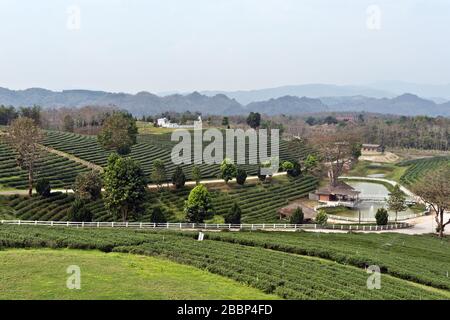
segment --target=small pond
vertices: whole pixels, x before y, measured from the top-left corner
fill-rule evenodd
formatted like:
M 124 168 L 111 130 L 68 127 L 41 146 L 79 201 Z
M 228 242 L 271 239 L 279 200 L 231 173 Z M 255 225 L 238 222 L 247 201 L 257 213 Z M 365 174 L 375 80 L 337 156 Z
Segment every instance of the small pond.
M 344 210 L 333 212 L 332 213 L 333 209 L 328 213 L 347 217 L 359 218 L 359 210 L 361 213 L 361 219 L 375 219 L 375 215 L 378 209 L 387 207 L 386 203 L 382 201 L 374 201 L 364 200 L 360 202 L 357 208 Z M 389 190 L 382 184 L 369 182 L 346 181 L 346 183 L 356 189 L 356 190 L 361 192 L 360 196 L 363 197 L 368 195 L 388 198 L 389 194 Z M 400 212 L 398 214 L 399 219 L 419 212 L 408 208 L 406 211 Z M 390 219 L 395 219 L 395 212 L 389 212 Z

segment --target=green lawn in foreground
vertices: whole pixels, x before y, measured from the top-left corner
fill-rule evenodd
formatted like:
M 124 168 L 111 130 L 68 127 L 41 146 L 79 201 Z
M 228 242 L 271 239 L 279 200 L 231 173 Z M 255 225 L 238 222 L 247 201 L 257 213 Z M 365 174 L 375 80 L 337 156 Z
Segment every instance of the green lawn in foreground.
M 0 252 L 0 299 L 219 299 L 273 299 L 278 297 L 265 294 L 258 290 L 214 274 L 159 258 L 117 253 L 103 253 L 99 251 L 86 251 L 63 249 L 56 250 L 48 249 L 13 249 Z M 78 265 L 81 269 L 81 290 L 69 290 L 66 286 L 66 282 L 69 276 L 66 272 L 69 265 Z

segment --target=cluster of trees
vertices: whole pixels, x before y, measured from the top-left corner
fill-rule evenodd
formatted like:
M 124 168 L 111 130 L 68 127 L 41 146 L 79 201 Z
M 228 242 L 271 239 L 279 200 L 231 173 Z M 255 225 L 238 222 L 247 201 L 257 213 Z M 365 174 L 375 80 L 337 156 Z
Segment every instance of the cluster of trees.
M 433 118 L 424 116 L 408 117 L 404 116 L 397 118 L 368 118 L 360 127 L 361 133 L 364 140 L 369 143 L 375 143 L 394 148 L 413 148 L 422 149 L 445 150 L 450 150 L 450 119 L 441 117 Z
M 21 107 L 17 109 L 12 106 L 8 106 L 0 105 L 0 125 L 9 125 L 16 119 L 20 117 L 24 117 L 32 119 L 36 125 L 41 126 L 41 109 L 39 106 L 27 107 Z

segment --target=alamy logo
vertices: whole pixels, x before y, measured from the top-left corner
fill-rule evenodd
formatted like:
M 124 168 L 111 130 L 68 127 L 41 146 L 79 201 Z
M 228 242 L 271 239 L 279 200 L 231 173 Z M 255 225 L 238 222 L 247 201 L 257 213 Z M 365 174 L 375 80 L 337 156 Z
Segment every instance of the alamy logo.
M 177 165 L 186 164 L 219 164 L 226 158 L 240 165 L 247 164 L 260 165 L 260 173 L 263 175 L 272 175 L 278 171 L 279 167 L 279 129 L 270 129 L 270 135 L 267 129 L 260 129 L 257 131 L 253 129 L 244 130 L 240 129 L 228 129 L 223 131 L 213 128 L 204 131 L 202 127 L 202 122 L 194 122 L 194 132 L 184 129 L 177 129 L 172 133 L 171 140 L 179 143 L 172 148 L 171 156 L 172 162 Z M 204 142 L 210 143 L 204 148 Z M 270 147 L 270 154 L 267 152 Z M 268 143 L 270 138 L 270 146 Z
M 66 273 L 71 275 L 67 278 L 66 284 L 67 288 L 71 290 L 80 290 L 81 288 L 81 270 L 79 266 L 75 265 L 71 265 L 67 268 Z

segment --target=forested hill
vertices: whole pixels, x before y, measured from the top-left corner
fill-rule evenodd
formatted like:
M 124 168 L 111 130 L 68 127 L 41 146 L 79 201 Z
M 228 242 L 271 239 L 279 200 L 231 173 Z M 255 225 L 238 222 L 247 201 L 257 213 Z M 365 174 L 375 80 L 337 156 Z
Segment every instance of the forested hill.
M 23 90 L 11 90 L 0 87 L 0 105 L 25 106 L 39 105 L 45 108 L 50 107 L 114 106 L 125 109 L 137 116 L 159 114 L 166 111 L 181 112 L 188 111 L 214 115 L 235 115 L 246 114 L 251 111 L 255 111 L 269 115 L 276 115 L 280 114 L 295 115 L 327 111 L 361 111 L 410 116 L 418 115 L 439 116 L 450 116 L 450 102 L 439 104 L 412 94 L 405 94 L 392 98 L 371 98 L 362 96 L 312 98 L 293 96 L 288 96 L 262 101 L 258 101 L 243 105 L 223 94 L 217 94 L 213 96 L 204 95 L 197 92 L 185 95 L 175 94 L 162 97 L 148 92 L 140 92 L 136 94 L 120 93 L 113 93 L 102 91 L 78 90 L 66 90 L 59 92 L 38 88 L 34 88 Z

